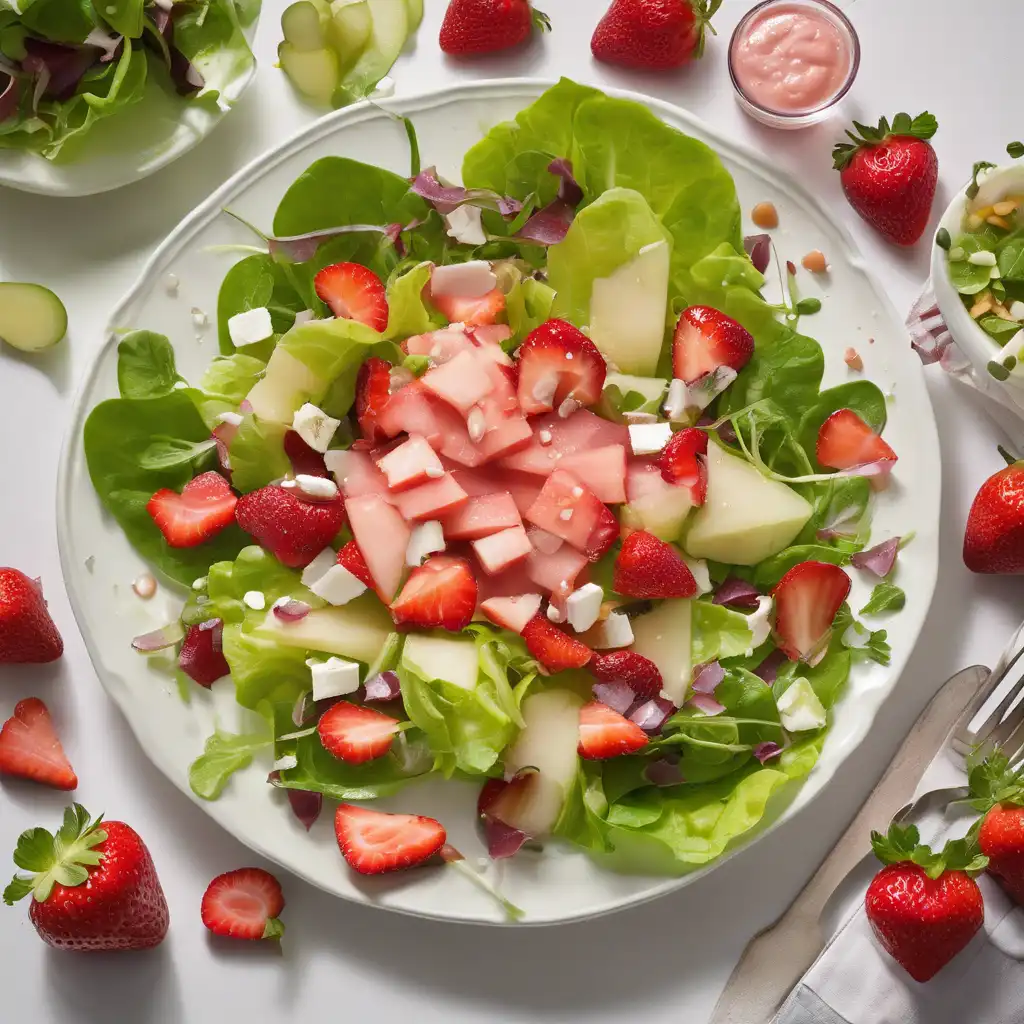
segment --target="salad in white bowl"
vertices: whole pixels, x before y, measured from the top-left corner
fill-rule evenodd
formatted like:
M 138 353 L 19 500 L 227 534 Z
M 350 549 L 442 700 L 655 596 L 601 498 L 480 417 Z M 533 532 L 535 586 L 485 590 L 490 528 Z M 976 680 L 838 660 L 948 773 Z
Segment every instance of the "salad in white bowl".
M 810 772 L 824 744 L 830 713 L 857 659 L 888 660 L 885 632 L 865 629 L 846 606 L 851 562 L 879 578 L 870 609 L 900 608 L 903 594 L 891 580 L 900 538 L 869 547 L 871 493 L 886 482 L 897 455 L 881 437 L 887 410 L 881 390 L 862 378 L 822 392 L 822 347 L 799 330 L 799 306 L 772 306 L 762 296 L 765 245 L 745 253 L 734 183 L 711 148 L 663 124 L 644 107 L 565 80 L 467 152 L 459 187 L 414 164 L 408 178 L 340 156 L 317 160 L 289 188 L 251 254 L 232 266 L 221 287 L 216 319 L 221 351 L 197 383 L 180 379 L 168 338 L 137 330 L 119 343 L 118 398 L 97 405 L 85 424 L 84 446 L 95 490 L 135 547 L 164 576 L 190 589 L 179 620 L 134 642 L 145 655 L 175 659 L 186 685 L 225 687 L 267 722 L 267 736 L 215 734 L 189 774 L 194 792 L 214 800 L 260 745 L 273 745 L 276 764 L 268 786 L 287 790 L 295 814 L 310 822 L 333 800 L 339 850 L 355 871 L 375 874 L 452 856 L 442 821 L 373 810 L 372 801 L 434 775 L 479 787 L 479 811 L 492 857 L 533 856 L 536 845 L 567 840 L 615 867 L 680 872 L 712 861 L 763 818 L 771 795 Z

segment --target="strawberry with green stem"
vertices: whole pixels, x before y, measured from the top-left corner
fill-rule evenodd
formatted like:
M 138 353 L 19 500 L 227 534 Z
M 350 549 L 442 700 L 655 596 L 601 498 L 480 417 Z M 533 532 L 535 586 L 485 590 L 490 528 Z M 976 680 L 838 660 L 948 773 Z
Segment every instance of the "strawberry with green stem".
M 972 806 L 984 814 L 974 829 L 980 850 L 988 859 L 987 873 L 995 878 L 1016 903 L 1024 907 L 1024 763 L 1013 768 L 1005 754 L 997 750 L 980 759 L 976 755 L 967 762 Z
M 991 574 L 1024 574 L 1024 461 L 1018 461 L 1001 447 L 1000 452 L 1009 464 L 984 482 L 976 495 L 967 520 L 963 549 L 963 558 L 967 568 L 976 573 Z

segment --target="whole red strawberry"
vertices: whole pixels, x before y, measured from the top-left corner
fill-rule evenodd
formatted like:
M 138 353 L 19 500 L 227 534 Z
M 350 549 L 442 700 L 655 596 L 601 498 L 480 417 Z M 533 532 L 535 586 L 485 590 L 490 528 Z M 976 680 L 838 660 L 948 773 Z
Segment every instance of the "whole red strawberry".
M 29 874 L 17 874 L 2 895 L 8 906 L 29 895 L 33 898 L 28 915 L 41 938 L 50 945 L 62 949 L 89 951 L 145 949 L 161 944 L 169 925 L 168 907 L 150 855 L 140 836 L 124 822 L 91 820 L 88 813 L 79 803 L 65 809 L 63 824 L 55 836 L 39 827 L 21 834 L 14 857 L 17 864 Z
M 591 42 L 592 56 L 603 62 L 644 69 L 657 70 L 676 68 L 703 54 L 706 28 L 714 32 L 710 20 L 721 4 L 721 0 L 614 0 L 595 30 Z
M 840 171 L 842 186 L 848 200 L 860 216 L 894 244 L 908 246 L 917 242 L 924 232 L 928 222 L 936 189 L 938 170 L 937 156 L 929 142 L 938 127 L 935 117 L 926 111 L 912 120 L 907 113 L 896 114 L 891 125 L 884 116 L 876 128 L 853 122 L 860 135 L 847 132 L 853 144 L 838 143 L 833 150 L 834 167 Z
M 236 515 L 238 525 L 285 565 L 294 568 L 304 567 L 332 541 L 345 523 L 344 503 L 340 496 L 327 500 L 307 500 L 292 489 L 269 485 L 247 494 L 238 500 Z
M 59 659 L 63 652 L 63 641 L 47 609 L 40 583 L 31 579 L 19 570 L 0 567 L 0 663 L 46 663 Z
M 1024 767 L 1011 772 L 1007 756 L 995 750 L 979 762 L 972 758 L 969 764 L 969 780 L 973 805 L 985 815 L 977 827 L 978 844 L 981 851 L 989 860 L 987 871 L 1019 905 L 1024 906 Z
M 1024 461 L 1012 463 L 992 476 L 983 484 L 975 498 L 969 514 L 964 537 L 963 557 L 966 565 L 973 572 L 991 574 L 1024 574 Z
M 872 848 L 885 865 L 869 885 L 865 901 L 866 914 L 876 937 L 885 950 L 918 982 L 928 981 L 963 949 L 982 926 L 984 915 L 982 894 L 972 876 L 985 868 L 986 858 L 977 854 L 977 847 L 968 840 L 950 841 L 938 855 L 921 844 L 917 827 L 893 824 L 886 837 L 877 832 L 872 833 Z
M 546 15 L 532 7 L 529 0 L 451 0 L 442 23 L 439 39 L 441 49 L 446 53 L 459 56 L 486 53 L 509 48 L 526 42 L 534 28 L 542 32 L 550 29 L 550 21 Z

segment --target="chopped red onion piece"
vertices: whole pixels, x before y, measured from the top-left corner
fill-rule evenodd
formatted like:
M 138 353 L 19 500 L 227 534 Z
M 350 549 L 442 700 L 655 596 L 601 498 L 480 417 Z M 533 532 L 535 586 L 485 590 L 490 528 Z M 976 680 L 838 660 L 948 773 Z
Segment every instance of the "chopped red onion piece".
M 651 733 L 658 733 L 667 719 L 676 709 L 672 702 L 660 697 L 656 697 L 641 704 L 630 712 L 627 718 L 646 732 Z
M 694 692 L 713 696 L 718 686 L 725 679 L 725 670 L 717 660 L 695 667 L 695 675 L 691 684 L 691 688 Z
M 289 261 L 299 263 L 306 262 L 314 257 L 320 245 L 340 235 L 356 233 L 375 233 L 382 234 L 394 244 L 402 229 L 400 224 L 375 225 L 365 224 L 354 224 L 325 229 L 299 235 L 267 238 L 268 251 L 272 254 L 279 254 Z
M 311 691 L 305 691 L 298 698 L 293 706 L 292 717 L 293 724 L 298 728 L 304 726 L 308 720 L 312 717 L 316 710 L 316 706 L 313 700 Z
M 321 793 L 317 792 L 287 788 L 286 791 L 291 809 L 295 816 L 303 825 L 308 832 L 319 817 L 322 809 L 323 797 Z
M 564 158 L 557 158 L 548 165 L 547 171 L 560 179 L 557 198 L 575 209 L 583 200 L 585 194 L 573 175 L 573 170 L 571 160 Z
M 856 568 L 866 570 L 881 578 L 887 577 L 894 567 L 899 548 L 900 538 L 896 537 L 885 541 L 867 550 L 853 554 L 851 558 L 851 564 Z
M 575 209 L 561 200 L 556 199 L 545 207 L 532 215 L 514 237 L 520 240 L 532 242 L 544 246 L 554 245 L 563 241 L 575 217 Z
M 106 63 L 112 60 L 117 53 L 123 42 L 123 36 L 115 36 L 98 27 L 92 30 L 86 37 L 83 45 L 94 46 L 103 51 L 100 63 Z
M 757 609 L 760 591 L 750 583 L 736 577 L 729 577 L 716 589 L 711 603 L 718 605 L 729 605 L 753 609 Z
M 692 706 L 703 712 L 707 717 L 712 717 L 722 713 L 726 710 L 722 704 L 709 695 L 700 693 L 696 693 L 687 701 L 688 705 Z
M 487 189 L 468 189 L 461 186 L 447 185 L 440 180 L 434 167 L 423 169 L 412 182 L 409 190 L 428 201 L 443 215 L 449 213 L 458 206 L 468 204 L 495 210 L 507 219 L 516 216 L 522 209 L 522 203 L 515 199 Z
M 184 638 L 184 630 L 179 620 L 158 629 L 136 637 L 132 641 L 132 648 L 138 652 L 147 653 L 159 651 L 173 646 Z
M 365 684 L 364 702 L 379 701 L 388 701 L 397 699 L 400 695 L 400 682 L 398 674 L 393 671 L 385 671 L 369 679 Z
M 29 36 L 23 41 L 28 55 L 22 61 L 22 70 L 38 75 L 36 89 L 41 99 L 43 95 L 61 102 L 70 99 L 74 94 L 83 76 L 97 61 L 97 54 L 94 48 L 58 44 Z M 45 85 L 38 85 L 45 77 Z
M 777 649 L 769 654 L 753 672 L 768 685 L 774 684 L 779 669 L 785 662 L 789 660 L 786 654 L 782 651 Z
M 310 605 L 305 602 L 289 598 L 275 603 L 272 608 L 274 616 L 284 622 L 292 623 L 300 621 L 306 617 L 312 609 Z
M 229 451 L 230 445 L 238 431 L 239 427 L 229 422 L 222 422 L 212 429 L 212 436 L 216 444 L 216 451 L 219 464 L 224 473 L 230 475 L 231 467 Z
M 862 514 L 861 509 L 856 506 L 848 506 L 830 518 L 823 527 L 818 530 L 816 534 L 818 540 L 829 540 L 841 537 L 855 537 L 858 531 L 859 520 Z
M 310 447 L 296 430 L 289 430 L 284 434 L 283 445 L 284 451 L 290 462 L 294 476 L 305 475 L 325 478 L 329 476 L 323 454 Z
M 861 465 L 841 472 L 839 476 L 860 476 L 871 478 L 873 487 L 880 481 L 887 482 L 894 467 L 894 460 L 886 459 Z
M 660 787 L 669 787 L 681 784 L 686 781 L 677 764 L 666 758 L 662 758 L 649 762 L 643 772 L 644 778 L 653 785 Z
M 505 859 L 514 856 L 530 838 L 527 834 L 504 823 L 495 819 L 485 818 L 483 825 L 485 839 L 490 857 L 495 860 Z
M 596 699 L 621 715 L 626 715 L 636 700 L 636 694 L 625 682 L 618 681 L 609 683 L 600 682 L 593 685 L 593 694 Z
M 777 743 L 769 741 L 757 744 L 752 751 L 753 755 L 762 764 L 769 760 L 781 754 L 783 748 Z
M 734 425 L 730 419 L 720 423 L 716 429 L 719 437 L 725 444 L 732 444 L 737 441 L 737 437 Z
M 744 248 L 756 270 L 763 274 L 769 266 L 771 251 L 771 237 L 765 232 L 744 237 L 743 242 Z

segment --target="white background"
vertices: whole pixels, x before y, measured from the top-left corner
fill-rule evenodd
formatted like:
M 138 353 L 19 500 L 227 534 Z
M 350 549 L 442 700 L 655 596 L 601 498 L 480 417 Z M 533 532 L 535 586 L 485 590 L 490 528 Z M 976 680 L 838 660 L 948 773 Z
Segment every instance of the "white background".
M 151 1023 L 319 1019 L 434 1022 L 643 1020 L 703 1023 L 747 938 L 781 913 L 851 818 L 932 692 L 957 668 L 993 657 L 1024 609 L 1021 580 L 973 577 L 963 568 L 960 552 L 967 510 L 979 484 L 1002 464 L 994 446 L 1000 438 L 970 394 L 944 381 L 931 381 L 943 455 L 942 557 L 934 606 L 913 660 L 870 737 L 829 790 L 790 824 L 700 882 L 660 902 L 600 920 L 541 930 L 480 929 L 423 922 L 337 901 L 285 875 L 287 936 L 282 946 L 212 942 L 199 922 L 199 897 L 214 874 L 259 860 L 220 830 L 152 768 L 98 684 L 77 632 L 61 585 L 53 517 L 55 468 L 76 383 L 98 347 L 106 316 L 162 236 L 232 172 L 315 116 L 296 102 L 274 61 L 282 0 L 266 0 L 256 46 L 260 67 L 255 84 L 215 134 L 183 159 L 152 178 L 107 196 L 62 201 L 0 190 L 0 279 L 37 281 L 55 288 L 68 306 L 71 326 L 67 341 L 44 357 L 24 358 L 6 347 L 0 353 L 0 562 L 43 577 L 51 610 L 66 639 L 66 656 L 57 666 L 19 670 L 0 666 L 0 721 L 21 697 L 36 694 L 48 701 L 82 784 L 76 796 L 90 808 L 135 825 L 151 848 L 170 904 L 173 928 L 155 953 L 78 956 L 52 951 L 36 938 L 23 906 L 0 909 L 0 948 L 4 954 L 3 1021 Z M 882 112 L 931 110 L 939 119 L 940 184 L 935 218 L 978 159 L 1000 160 L 1005 143 L 1024 133 L 1019 114 L 1019 66 L 1012 56 L 1024 31 L 1024 9 L 1017 0 L 986 0 L 983 11 L 970 12 L 949 0 L 859 0 L 844 5 L 859 32 L 863 50 L 860 76 L 840 116 L 873 123 Z M 523 50 L 466 64 L 445 59 L 436 46 L 444 0 L 426 0 L 427 14 L 414 49 L 393 70 L 400 94 L 479 77 L 568 75 L 585 82 L 637 89 L 677 103 L 771 155 L 819 194 L 849 226 L 899 310 L 908 309 L 927 273 L 927 242 L 906 254 L 881 243 L 846 206 L 828 152 L 844 126 L 838 119 L 798 133 L 771 132 L 748 120 L 734 104 L 725 63 L 725 42 L 749 0 L 725 0 L 704 61 L 678 73 L 643 76 L 594 64 L 587 45 L 605 0 L 542 0 L 555 31 Z M 22 828 L 56 821 L 65 796 L 6 781 L 0 787 L 0 851 L 12 850 Z

